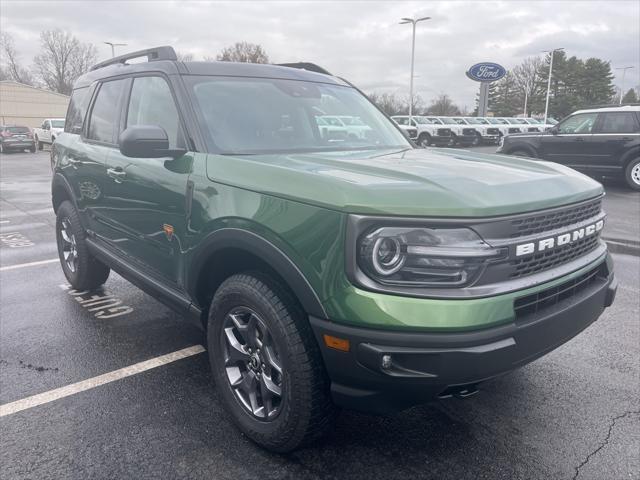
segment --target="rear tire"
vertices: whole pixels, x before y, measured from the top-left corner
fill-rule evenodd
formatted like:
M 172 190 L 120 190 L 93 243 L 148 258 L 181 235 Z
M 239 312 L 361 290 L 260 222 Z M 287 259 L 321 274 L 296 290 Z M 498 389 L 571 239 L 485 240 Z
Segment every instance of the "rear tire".
M 640 191 L 640 156 L 639 158 L 633 159 L 629 162 L 625 169 L 625 180 L 628 186 L 633 190 Z
M 56 237 L 59 256 L 63 272 L 71 286 L 77 290 L 93 290 L 105 283 L 110 273 L 110 269 L 90 254 L 86 241 L 86 234 L 82 227 L 77 211 L 72 203 L 66 199 L 58 208 L 56 222 Z
M 293 297 L 271 277 L 260 273 L 235 274 L 225 280 L 215 293 L 208 315 L 208 348 L 213 377 L 224 406 L 239 429 L 252 440 L 266 449 L 277 452 L 287 452 L 311 443 L 326 434 L 333 426 L 336 410 L 330 399 L 328 378 L 323 365 L 321 355 L 305 315 Z

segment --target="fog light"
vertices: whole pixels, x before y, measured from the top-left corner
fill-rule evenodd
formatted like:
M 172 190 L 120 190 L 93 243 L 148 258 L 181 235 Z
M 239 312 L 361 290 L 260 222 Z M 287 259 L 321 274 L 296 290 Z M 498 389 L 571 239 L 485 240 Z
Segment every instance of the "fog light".
M 392 359 L 391 355 L 383 355 L 381 361 L 381 365 L 382 369 L 390 369 L 392 365 Z

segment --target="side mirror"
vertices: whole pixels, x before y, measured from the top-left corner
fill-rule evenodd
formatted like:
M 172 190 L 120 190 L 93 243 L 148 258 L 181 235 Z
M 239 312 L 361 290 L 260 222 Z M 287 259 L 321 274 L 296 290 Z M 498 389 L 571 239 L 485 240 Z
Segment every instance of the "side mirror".
M 176 158 L 181 156 L 186 153 L 186 149 L 169 149 L 169 140 L 166 132 L 162 127 L 154 125 L 137 125 L 126 128 L 120 135 L 118 143 L 120 151 L 125 157 L 142 158 L 162 158 L 169 157 Z
M 555 127 L 553 127 L 549 129 L 549 132 L 553 135 L 557 135 L 559 133 L 559 129 Z

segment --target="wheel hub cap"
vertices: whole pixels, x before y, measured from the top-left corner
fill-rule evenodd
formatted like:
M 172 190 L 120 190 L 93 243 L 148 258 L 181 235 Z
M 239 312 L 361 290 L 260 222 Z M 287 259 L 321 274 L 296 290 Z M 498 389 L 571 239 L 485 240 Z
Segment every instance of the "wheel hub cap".
M 271 333 L 264 322 L 257 313 L 246 307 L 239 307 L 234 309 L 225 317 L 221 339 L 221 345 L 224 358 L 225 373 L 234 394 L 244 408 L 256 418 L 264 421 L 271 420 L 277 416 L 280 410 L 283 396 L 282 390 L 283 368 Z
M 631 173 L 631 177 L 634 183 L 640 185 L 640 163 L 637 163 L 632 169 Z

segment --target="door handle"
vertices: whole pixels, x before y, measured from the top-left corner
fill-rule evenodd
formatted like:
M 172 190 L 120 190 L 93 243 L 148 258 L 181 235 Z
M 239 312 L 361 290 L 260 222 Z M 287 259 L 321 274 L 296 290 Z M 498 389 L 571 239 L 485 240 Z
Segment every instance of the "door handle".
M 123 180 L 126 176 L 126 172 L 119 167 L 115 168 L 108 168 L 107 171 L 107 175 L 114 179 L 115 183 L 122 183 L 122 178 Z

